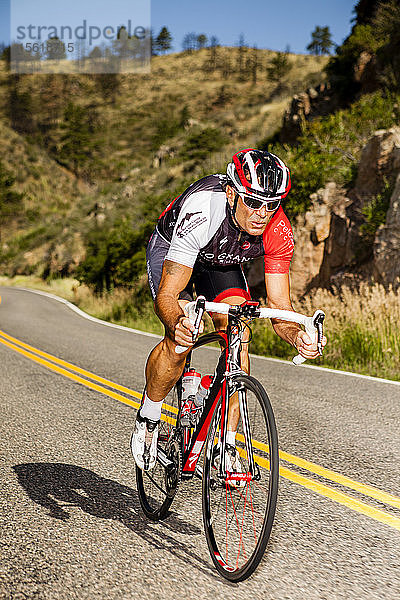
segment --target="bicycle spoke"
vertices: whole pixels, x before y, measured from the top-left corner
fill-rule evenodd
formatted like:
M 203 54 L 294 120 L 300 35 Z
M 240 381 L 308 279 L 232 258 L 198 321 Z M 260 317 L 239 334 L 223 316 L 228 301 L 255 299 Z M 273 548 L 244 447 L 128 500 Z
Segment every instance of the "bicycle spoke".
M 272 524 L 276 502 L 278 467 L 278 457 L 276 433 L 268 418 L 265 399 L 252 378 L 245 376 L 234 378 L 241 381 L 241 392 L 244 398 L 239 411 L 232 410 L 231 414 L 240 414 L 236 418 L 236 459 L 234 450 L 230 464 L 235 472 L 220 480 L 219 463 L 220 456 L 215 457 L 215 447 L 220 425 L 215 418 L 211 427 L 207 444 L 203 478 L 203 505 L 204 521 L 208 543 L 216 566 L 225 577 L 234 581 L 242 580 L 252 573 L 261 558 L 268 540 Z M 254 474 L 250 476 L 250 466 L 254 465 Z M 233 430 L 228 420 L 228 429 Z M 235 478 L 235 473 L 241 476 Z
M 151 475 L 150 472 L 144 472 L 144 476 L 148 478 L 158 490 L 162 492 L 165 495 L 167 495 L 167 491 L 163 489 Z

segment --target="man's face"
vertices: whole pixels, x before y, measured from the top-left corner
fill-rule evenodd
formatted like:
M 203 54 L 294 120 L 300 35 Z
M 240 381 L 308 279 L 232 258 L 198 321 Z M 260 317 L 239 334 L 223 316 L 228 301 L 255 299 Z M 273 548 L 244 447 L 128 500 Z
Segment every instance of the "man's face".
M 239 226 L 250 235 L 258 236 L 263 234 L 267 225 L 273 216 L 275 211 L 268 212 L 264 206 L 257 210 L 249 209 L 244 203 L 241 197 L 239 195 L 235 216 L 235 218 Z M 235 191 L 229 186 L 227 186 L 226 194 L 230 206 L 233 207 L 235 196 Z

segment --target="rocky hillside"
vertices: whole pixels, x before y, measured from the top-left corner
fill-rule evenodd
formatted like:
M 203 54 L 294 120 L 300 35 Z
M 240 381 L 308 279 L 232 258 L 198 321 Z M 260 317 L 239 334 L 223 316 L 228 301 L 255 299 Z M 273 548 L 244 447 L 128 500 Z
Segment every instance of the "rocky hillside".
M 110 230 L 118 223 L 125 222 L 133 232 L 154 219 L 164 205 L 193 179 L 205 173 L 223 169 L 230 155 L 239 147 L 251 145 L 272 134 L 278 128 L 291 95 L 322 80 L 326 57 L 286 55 L 287 67 L 279 82 L 269 76 L 269 70 L 276 52 L 243 48 L 239 57 L 239 48 L 216 48 L 153 58 L 150 75 L 98 76 L 16 76 L 7 74 L 5 61 L 0 61 L 0 142 L 4 150 L 0 164 L 9 180 L 14 179 L 13 190 L 22 195 L 22 203 L 13 210 L 0 210 L 1 239 L 0 270 L 1 274 L 34 273 L 48 275 L 72 274 L 85 255 L 88 235 L 102 228 Z
M 311 195 L 309 209 L 292 220 L 296 246 L 291 268 L 292 287 L 296 296 L 302 296 L 313 288 L 358 284 L 362 280 L 373 280 L 396 288 L 400 286 L 400 127 L 394 127 L 388 130 L 377 130 L 363 148 L 357 170 L 357 176 L 353 186 L 347 189 L 331 181 Z M 263 263 L 254 263 L 249 274 L 249 284 L 261 294 L 263 289 Z

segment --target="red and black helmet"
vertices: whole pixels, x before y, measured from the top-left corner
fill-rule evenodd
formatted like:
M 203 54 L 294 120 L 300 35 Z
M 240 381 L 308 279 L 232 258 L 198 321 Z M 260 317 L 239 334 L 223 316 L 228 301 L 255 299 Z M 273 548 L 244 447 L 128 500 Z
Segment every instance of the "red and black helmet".
M 286 197 L 291 188 L 290 171 L 280 158 L 273 154 L 267 152 L 254 149 L 248 149 L 237 152 L 233 157 L 232 162 L 227 165 L 227 174 L 228 182 L 236 191 L 240 195 L 245 194 L 261 200 L 281 200 Z

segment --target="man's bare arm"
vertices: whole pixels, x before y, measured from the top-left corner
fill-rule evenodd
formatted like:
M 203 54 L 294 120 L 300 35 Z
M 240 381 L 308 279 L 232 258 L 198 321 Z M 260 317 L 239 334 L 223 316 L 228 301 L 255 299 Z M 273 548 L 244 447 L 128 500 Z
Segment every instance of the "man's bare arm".
M 290 283 L 288 274 L 275 274 L 266 273 L 265 278 L 268 306 L 271 308 L 294 311 L 290 297 Z M 272 325 L 277 335 L 292 346 L 296 347 L 296 340 L 298 333 L 301 329 L 299 325 L 295 323 L 275 319 L 271 319 Z
M 182 309 L 178 301 L 180 292 L 185 288 L 190 279 L 192 272 L 192 268 L 180 264 L 166 259 L 164 263 L 160 284 L 155 303 L 155 309 L 156 313 L 165 326 L 168 336 L 175 339 L 175 329 L 179 321 L 184 314 Z
M 307 359 L 311 359 L 316 358 L 319 354 L 317 346 L 311 339 L 305 331 L 303 331 L 299 325 L 295 323 L 273 319 L 272 324 L 275 331 L 283 340 L 294 346 L 303 357 Z M 290 283 L 288 274 L 269 274 L 265 273 L 265 279 L 267 292 L 268 306 L 272 308 L 294 311 L 290 298 Z M 321 345 L 325 346 L 327 340 L 324 335 Z

